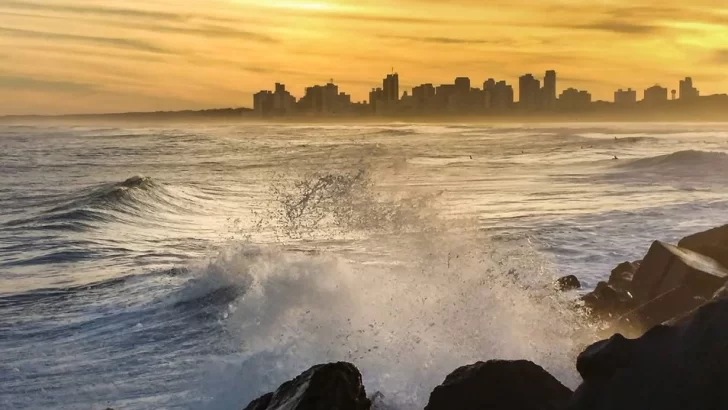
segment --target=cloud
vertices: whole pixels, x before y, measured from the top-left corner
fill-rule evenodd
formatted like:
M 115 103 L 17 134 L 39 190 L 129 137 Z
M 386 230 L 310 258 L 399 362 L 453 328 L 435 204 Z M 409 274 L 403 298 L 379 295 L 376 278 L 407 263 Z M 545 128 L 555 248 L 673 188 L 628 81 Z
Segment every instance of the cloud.
M 265 34 L 242 30 L 216 25 L 204 25 L 197 27 L 183 27 L 152 25 L 123 24 L 125 27 L 138 28 L 154 32 L 158 32 L 199 35 L 205 37 L 241 38 L 267 43 L 278 43 L 279 40 Z
M 158 11 L 140 10 L 124 8 L 113 8 L 90 6 L 79 6 L 63 4 L 56 4 L 50 5 L 24 1 L 11 1 L 3 1 L 2 6 L 8 8 L 36 11 L 45 11 L 60 12 L 80 14 L 91 14 L 118 17 L 127 17 L 170 20 L 175 20 L 179 21 L 187 18 L 183 15 L 174 13 Z
M 581 25 L 575 25 L 569 26 L 567 28 L 588 30 L 603 31 L 619 34 L 636 34 L 634 35 L 649 34 L 658 31 L 659 27 L 651 25 L 625 22 L 606 22 L 600 22 Z
M 11 90 L 29 90 L 51 92 L 73 92 L 77 93 L 86 92 L 93 92 L 97 90 L 96 87 L 90 84 L 74 82 L 64 81 L 43 80 L 35 78 L 22 76 L 0 75 L 0 89 Z
M 393 36 L 381 35 L 380 38 L 385 39 L 394 39 L 428 43 L 441 44 L 503 44 L 498 41 L 494 41 L 475 39 L 469 39 L 450 37 L 446 37 L 432 36 L 434 37 L 403 36 L 391 35 Z
M 162 54 L 171 54 L 169 51 L 146 42 L 133 39 L 87 36 L 71 34 L 47 32 L 0 27 L 0 36 L 8 36 L 26 38 L 80 42 L 134 50 Z

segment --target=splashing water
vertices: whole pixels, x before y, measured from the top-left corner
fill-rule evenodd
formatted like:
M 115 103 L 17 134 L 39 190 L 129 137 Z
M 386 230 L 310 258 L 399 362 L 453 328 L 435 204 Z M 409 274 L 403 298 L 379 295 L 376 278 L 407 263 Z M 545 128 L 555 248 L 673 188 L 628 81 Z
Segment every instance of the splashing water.
M 532 359 L 572 385 L 577 383 L 572 361 L 579 347 L 578 332 L 585 324 L 569 298 L 552 290 L 553 273 L 527 238 L 504 240 L 488 239 L 482 233 L 466 229 L 447 229 L 449 224 L 436 218 L 431 210 L 422 208 L 431 198 L 396 202 L 376 193 L 364 170 L 346 174 L 318 174 L 292 183 L 293 190 L 275 189 L 280 207 L 275 211 L 285 231 L 295 238 L 335 227 L 343 231 L 358 229 L 371 235 L 363 241 L 363 250 L 349 254 L 287 252 L 284 245 L 263 247 L 248 243 L 236 244 L 223 251 L 201 271 L 196 287 L 233 287 L 242 289 L 243 296 L 227 305 L 223 317 L 232 342 L 230 355 L 210 369 L 207 409 L 238 408 L 316 363 L 340 360 L 351 361 L 361 369 L 368 393 L 382 392 L 388 404 L 398 409 L 423 408 L 431 391 L 454 368 L 482 359 Z M 374 261 L 360 255 L 373 253 L 382 256 Z

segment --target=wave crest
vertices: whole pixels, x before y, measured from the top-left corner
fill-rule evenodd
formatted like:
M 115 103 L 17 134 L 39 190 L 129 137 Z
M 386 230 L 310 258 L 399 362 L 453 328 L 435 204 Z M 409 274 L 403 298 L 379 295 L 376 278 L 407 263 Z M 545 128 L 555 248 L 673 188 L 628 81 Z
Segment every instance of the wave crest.
M 728 154 L 721 152 L 704 151 L 694 150 L 686 150 L 669 154 L 636 160 L 620 166 L 626 168 L 640 170 L 656 170 L 654 171 L 681 169 L 697 171 L 702 170 L 709 170 L 713 172 L 724 172 L 728 171 Z

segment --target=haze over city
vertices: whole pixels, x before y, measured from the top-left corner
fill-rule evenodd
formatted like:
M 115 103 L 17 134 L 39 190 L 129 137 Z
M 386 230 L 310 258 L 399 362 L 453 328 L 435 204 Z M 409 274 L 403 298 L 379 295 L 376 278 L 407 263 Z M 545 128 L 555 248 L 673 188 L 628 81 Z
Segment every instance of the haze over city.
M 195 109 L 222 107 L 253 107 L 253 93 L 282 81 L 293 94 L 301 97 L 306 86 L 334 81 L 357 101 L 367 100 L 372 87 L 381 87 L 381 77 L 393 69 L 400 73 L 402 91 L 424 83 L 445 84 L 458 76 L 469 76 L 476 85 L 492 77 L 510 82 L 518 96 L 518 78 L 526 72 L 539 76 L 550 68 L 559 72 L 559 92 L 570 87 L 589 91 L 595 100 L 613 100 L 614 90 L 630 87 L 640 91 L 659 83 L 672 90 L 679 80 L 691 75 L 700 86 L 701 95 L 728 92 L 728 7 L 723 0 L 700 0 L 689 2 L 607 0 L 593 4 L 573 1 L 495 1 L 487 3 L 461 0 L 444 4 L 427 0 L 408 0 L 395 3 L 373 0 L 351 1 L 277 1 L 217 0 L 204 2 L 159 0 L 143 1 L 31 1 L 19 0 L 0 3 L 0 62 L 0 114 L 52 114 Z

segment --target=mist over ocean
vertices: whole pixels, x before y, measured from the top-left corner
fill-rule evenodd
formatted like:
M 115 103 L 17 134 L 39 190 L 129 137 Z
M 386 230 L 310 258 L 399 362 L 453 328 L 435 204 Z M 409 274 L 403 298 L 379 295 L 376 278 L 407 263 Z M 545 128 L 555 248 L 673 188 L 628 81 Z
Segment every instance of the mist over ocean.
M 552 291 L 552 279 L 573 273 L 590 289 L 618 263 L 640 258 L 654 239 L 674 242 L 685 235 L 726 223 L 728 204 L 728 125 L 724 124 L 649 124 L 411 125 L 204 125 L 142 128 L 0 125 L 0 409 L 237 409 L 316 363 L 339 360 L 352 361 L 362 371 L 369 395 L 380 390 L 397 409 L 423 408 L 430 391 L 458 366 L 478 360 L 524 358 L 538 362 L 572 388 L 579 382 L 573 366 L 581 318 L 567 306 L 570 297 Z

